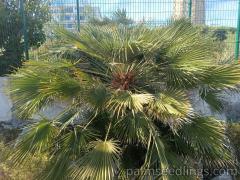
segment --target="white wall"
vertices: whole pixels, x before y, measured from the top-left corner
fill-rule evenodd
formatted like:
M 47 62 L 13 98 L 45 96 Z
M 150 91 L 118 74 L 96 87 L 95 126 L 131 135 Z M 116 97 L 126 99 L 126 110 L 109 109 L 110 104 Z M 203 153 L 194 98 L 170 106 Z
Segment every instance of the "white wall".
M 191 102 L 193 106 L 194 111 L 201 115 L 206 116 L 210 116 L 214 117 L 219 120 L 223 120 L 225 121 L 227 119 L 225 114 L 224 112 L 220 113 L 212 111 L 209 105 L 203 100 L 199 97 L 199 93 L 196 89 L 196 91 L 191 92 L 190 96 L 191 98 Z
M 7 92 L 7 84 L 8 82 L 6 77 L 0 77 L 0 121 L 10 121 L 12 118 L 11 107 L 12 109 L 12 104 L 10 99 L 6 92 Z
M 10 98 L 8 94 L 9 91 L 7 87 L 8 87 L 8 78 L 6 77 L 0 77 L 0 123 L 1 121 L 5 121 L 5 122 L 13 120 L 13 115 L 11 110 L 12 108 L 12 103 Z M 54 117 L 64 109 L 65 105 L 66 104 L 62 103 L 58 102 L 60 103 L 55 103 L 52 107 L 48 107 L 44 108 L 45 109 L 41 111 L 40 114 L 49 118 L 53 118 Z M 38 115 L 34 115 L 33 117 L 34 119 L 38 119 L 41 117 Z

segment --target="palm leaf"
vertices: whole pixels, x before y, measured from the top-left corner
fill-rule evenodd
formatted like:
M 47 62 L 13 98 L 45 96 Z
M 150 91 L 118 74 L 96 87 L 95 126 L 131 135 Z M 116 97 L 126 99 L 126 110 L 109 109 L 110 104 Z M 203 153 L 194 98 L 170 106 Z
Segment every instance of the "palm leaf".
M 27 118 L 32 116 L 35 113 L 39 111 L 44 107 L 50 104 L 55 100 L 70 98 L 70 99 L 78 95 L 82 90 L 79 80 L 72 78 L 74 77 L 65 70 L 66 66 L 58 65 L 63 69 L 59 69 L 57 64 L 53 68 L 49 63 L 39 62 L 40 63 L 30 61 L 16 74 L 11 77 L 11 81 L 12 89 L 11 94 L 15 103 L 14 104 L 17 110 L 18 115 L 23 118 Z M 41 67 L 43 68 L 36 69 L 36 67 Z
M 194 180 L 199 178 L 202 177 L 202 172 L 199 172 L 198 169 L 199 168 L 192 159 L 187 158 L 179 155 L 173 152 L 172 153 L 170 149 L 169 151 L 166 152 L 166 156 L 167 156 L 170 168 L 174 170 L 174 173 L 171 175 L 169 175 L 169 180 Z
M 100 84 L 90 89 L 88 93 L 86 98 L 87 98 L 88 103 L 90 103 L 96 110 L 100 110 L 105 108 L 105 105 L 107 101 L 109 98 L 109 93 L 105 87 L 102 85 Z
M 107 106 L 108 110 L 112 112 L 112 114 L 117 116 L 118 117 L 125 115 L 128 109 L 134 115 L 139 112 L 143 112 L 144 105 L 145 105 L 152 101 L 153 100 L 153 96 L 150 94 L 134 94 L 129 91 L 118 91 L 112 95 L 111 99 L 107 102 Z
M 124 62 L 131 61 L 142 55 L 144 51 L 142 44 L 150 42 L 144 42 L 145 40 L 154 39 L 153 34 L 147 28 L 143 26 L 139 26 L 135 28 L 129 28 L 125 26 L 119 26 L 115 25 L 109 26 L 93 26 L 89 25 L 84 27 L 83 27 L 80 34 L 68 31 L 62 28 L 57 28 L 55 32 L 59 35 L 69 43 L 76 47 L 80 50 L 96 58 L 98 58 L 104 61 L 111 62 Z M 150 39 L 148 35 L 153 36 Z
M 42 173 L 41 179 L 57 180 L 58 179 L 68 179 L 71 175 L 72 168 L 71 170 L 71 168 L 74 163 L 76 159 L 83 155 L 86 151 L 87 149 L 88 143 L 96 139 L 97 135 L 93 133 L 94 132 L 90 129 L 85 129 L 78 127 L 76 127 L 71 131 L 62 136 L 58 143 L 59 149 L 50 161 L 45 169 Z
M 58 128 L 50 121 L 46 119 L 44 119 L 34 124 L 30 126 L 29 126 L 27 130 L 23 131 L 23 134 L 20 136 L 14 149 L 15 149 L 14 153 L 10 158 L 14 165 L 18 165 L 25 161 L 27 161 L 29 156 L 32 154 L 38 153 L 47 152 L 51 146 L 52 146 L 54 141 L 58 134 Z
M 145 162 L 142 168 L 143 174 L 139 177 L 143 177 L 141 176 L 144 175 L 145 170 L 151 168 L 153 165 L 162 171 L 164 171 L 168 169 L 169 167 L 168 161 L 166 156 L 165 147 L 164 143 L 163 142 L 157 129 L 153 123 L 146 118 L 146 122 L 147 121 L 150 133 L 150 140 L 147 151 L 146 156 Z M 161 177 L 163 180 L 167 180 L 168 179 L 168 175 L 164 174 L 161 174 L 159 178 Z M 152 142 L 152 146 L 151 144 Z M 154 152 L 151 152 L 152 151 Z
M 92 144 L 93 147 L 94 148 L 82 157 L 78 161 L 74 171 L 72 173 L 74 179 L 89 179 L 103 180 L 101 179 L 109 180 L 113 179 L 115 175 L 115 171 L 118 167 L 118 162 L 120 151 L 120 149 L 115 141 L 111 140 L 105 141 L 99 141 L 101 140 L 97 141 Z
M 219 90 L 228 89 L 226 88 L 232 89 L 239 83 L 240 73 L 238 70 L 239 66 L 240 65 L 214 65 L 216 66 L 212 66 L 208 67 L 205 78 L 204 77 L 203 84 L 206 85 L 209 89 L 214 90 Z
M 121 119 L 117 120 L 116 121 L 113 128 L 114 135 L 123 142 L 129 143 L 132 144 L 138 143 L 147 144 L 147 136 L 149 132 L 148 129 L 148 125 L 143 117 L 138 115 L 134 116 L 132 116 L 131 114 Z
M 213 110 L 220 112 L 223 110 L 223 105 L 221 101 L 218 93 L 213 91 L 202 91 L 201 93 L 200 91 L 200 96 L 211 108 Z
M 203 117 L 195 117 L 191 119 L 192 123 L 186 125 L 179 131 L 179 135 L 177 138 L 181 139 L 177 144 L 181 147 L 180 143 L 185 143 L 185 146 L 189 148 L 189 154 L 192 147 L 194 155 L 197 159 L 201 159 L 206 165 L 211 166 L 220 167 L 228 164 L 232 164 L 233 160 L 231 157 L 231 152 L 227 145 L 224 127 L 221 123 L 213 118 Z
M 167 92 L 162 92 L 156 95 L 155 100 L 149 104 L 150 105 L 146 108 L 148 114 L 151 118 L 156 119 L 169 126 L 173 129 L 172 130 L 176 129 L 180 126 L 187 122 L 187 118 L 186 120 L 187 115 L 191 114 L 192 112 L 192 108 L 190 103 L 189 100 L 184 92 L 173 90 L 171 90 Z
M 159 70 L 162 75 L 165 79 L 166 84 L 169 88 L 180 89 L 185 89 L 190 90 L 188 89 L 193 89 L 199 86 L 200 83 L 202 82 L 206 75 L 206 72 L 204 68 L 196 68 L 193 66 L 189 66 L 191 67 L 184 65 L 179 66 L 173 65 L 169 65 L 169 66 L 161 68 L 159 68 Z

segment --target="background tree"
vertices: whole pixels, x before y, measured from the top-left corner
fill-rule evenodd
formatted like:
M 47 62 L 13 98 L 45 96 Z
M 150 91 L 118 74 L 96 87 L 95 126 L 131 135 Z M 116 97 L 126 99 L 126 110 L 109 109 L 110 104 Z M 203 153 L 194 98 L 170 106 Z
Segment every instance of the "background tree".
M 23 46 L 23 32 L 22 19 L 19 10 L 19 6 L 18 1 L 14 0 L 4 0 L 0 2 L 0 76 L 11 72 L 14 68 L 19 67 L 22 65 L 24 49 Z M 44 28 L 44 24 L 49 20 L 49 11 L 47 6 L 46 1 L 40 0 L 26 0 L 24 2 L 26 18 L 27 26 L 27 34 L 30 47 L 39 47 L 45 40 Z
M 126 10 L 122 9 L 123 10 L 118 9 L 117 11 L 113 13 L 113 14 L 110 18 L 108 17 L 100 17 L 92 16 L 88 18 L 88 22 L 92 24 L 99 25 L 115 24 L 130 25 L 134 23 L 134 21 L 130 18 L 127 16 L 127 14 Z M 88 11 L 87 15 L 89 13 Z

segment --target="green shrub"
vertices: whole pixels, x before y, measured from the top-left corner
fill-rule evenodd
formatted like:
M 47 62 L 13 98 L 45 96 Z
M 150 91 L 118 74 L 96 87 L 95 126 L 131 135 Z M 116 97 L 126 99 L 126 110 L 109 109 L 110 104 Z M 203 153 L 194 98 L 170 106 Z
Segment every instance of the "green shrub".
M 227 133 L 232 144 L 234 146 L 235 152 L 239 162 L 240 162 L 240 137 L 239 139 L 240 135 L 240 123 L 229 123 L 228 126 Z
M 5 143 L 8 143 L 16 139 L 21 131 L 19 128 L 5 128 L 5 124 L 0 122 L 0 140 Z
M 25 163 L 18 166 L 13 167 L 13 162 L 8 159 L 9 155 L 13 154 L 13 147 L 12 147 L 16 140 L 21 130 L 17 128 L 10 128 L 12 129 L 5 128 L 1 123 L 0 126 L 0 180 L 33 180 L 37 178 L 34 178 L 38 175 L 45 166 L 46 160 L 47 162 L 47 157 L 44 155 L 38 154 L 34 156 L 30 156 L 30 160 Z
M 239 169 L 240 167 L 240 123 L 228 123 L 227 130 L 227 134 L 232 145 L 234 149 L 237 160 L 238 166 Z M 237 179 L 240 179 L 240 176 L 238 175 Z M 240 172 L 240 169 L 237 170 Z
M 23 44 L 23 35 L 22 30 L 23 30 L 21 14 L 19 12 L 18 4 L 16 0 L 0 1 L 0 76 L 12 72 L 16 68 L 21 66 L 23 62 L 24 45 Z M 44 25 L 49 19 L 49 10 L 47 4 L 40 0 L 25 1 L 25 10 L 27 26 L 26 30 L 27 32 L 29 47 L 39 47 L 46 39 L 44 31 Z
M 46 156 L 40 154 L 35 156 L 30 157 L 29 161 L 16 167 L 17 166 L 13 167 L 12 161 L 8 160 L 7 157 L 8 155 L 12 153 L 12 145 L 7 144 L 1 141 L 0 142 L 0 180 L 32 180 L 36 179 L 36 178 L 45 166 L 45 164 L 47 160 Z

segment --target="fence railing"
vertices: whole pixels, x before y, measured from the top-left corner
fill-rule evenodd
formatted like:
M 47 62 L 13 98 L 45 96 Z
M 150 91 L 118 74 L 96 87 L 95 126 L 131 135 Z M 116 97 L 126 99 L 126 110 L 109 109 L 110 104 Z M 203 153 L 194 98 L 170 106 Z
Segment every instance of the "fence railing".
M 51 17 L 51 22 L 56 22 L 62 25 L 67 29 L 72 30 L 81 30 L 81 26 L 93 18 L 103 19 L 107 17 L 111 18 L 112 14 L 118 10 L 124 9 L 128 17 L 136 23 L 143 22 L 150 26 L 158 26 L 165 25 L 170 21 L 174 19 L 187 18 L 191 19 L 192 23 L 199 26 L 199 27 L 215 36 L 217 40 L 224 41 L 225 46 L 224 50 L 228 55 L 234 57 L 237 61 L 239 58 L 239 46 L 240 24 L 240 0 L 147 0 L 91 0 L 52 0 L 49 2 Z M 28 56 L 27 33 L 23 30 L 25 37 L 25 45 L 26 59 Z M 22 18 L 24 18 L 24 12 L 23 13 Z M 24 11 L 24 8 L 20 9 Z
M 24 45 L 25 57 L 28 61 L 29 57 L 29 51 L 28 53 L 29 48 L 28 41 L 28 37 L 26 23 L 26 17 L 24 4 L 24 0 L 19 0 L 19 7 L 20 13 L 22 20 L 23 24 L 22 22 L 22 32 L 24 39 Z

